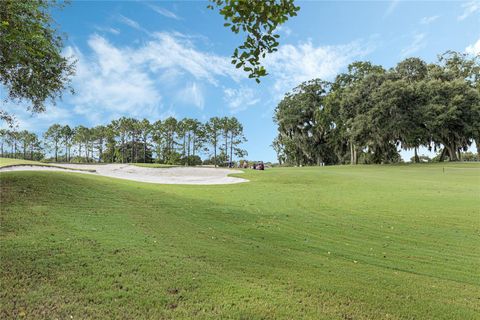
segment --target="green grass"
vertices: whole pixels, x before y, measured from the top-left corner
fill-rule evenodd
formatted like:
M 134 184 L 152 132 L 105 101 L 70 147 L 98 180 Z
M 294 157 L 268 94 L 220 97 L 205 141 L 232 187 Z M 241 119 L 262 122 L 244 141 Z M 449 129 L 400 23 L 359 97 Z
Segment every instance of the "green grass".
M 435 165 L 376 166 L 271 169 L 263 172 L 248 170 L 241 177 L 249 179 L 248 183 L 218 186 L 155 185 L 74 173 L 16 172 L 1 173 L 0 262 L 0 318 L 7 319 L 23 316 L 30 319 L 108 319 L 458 319 L 477 319 L 480 312 L 479 240 L 480 232 L 480 164 L 441 164 Z
M 140 167 L 157 168 L 165 168 L 178 167 L 179 165 L 160 164 L 157 163 L 131 163 L 134 165 Z
M 36 161 L 27 160 L 8 158 L 4 158 L 0 157 L 0 167 L 19 165 L 45 165 L 45 163 L 43 163 Z
M 36 166 L 53 167 L 62 168 L 75 171 L 79 171 L 96 172 L 96 170 L 92 169 L 67 168 L 61 165 L 61 163 L 57 164 L 57 163 L 50 164 L 52 163 L 43 163 L 43 162 L 27 160 L 10 158 L 4 158 L 0 157 L 0 168 L 5 167 L 12 167 L 17 166 L 32 165 Z

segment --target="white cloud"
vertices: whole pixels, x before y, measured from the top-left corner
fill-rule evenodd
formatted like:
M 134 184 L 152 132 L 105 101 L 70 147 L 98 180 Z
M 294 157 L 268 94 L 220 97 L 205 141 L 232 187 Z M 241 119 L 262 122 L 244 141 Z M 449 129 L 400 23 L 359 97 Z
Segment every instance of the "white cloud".
M 153 79 L 143 67 L 133 61 L 131 49 L 127 48 L 121 49 L 115 47 L 104 38 L 98 35 L 94 35 L 89 39 L 88 43 L 93 52 L 92 57 L 87 57 L 75 48 L 68 48 L 67 55 L 73 55 L 78 59 L 76 76 L 72 79 L 76 94 L 71 99 L 75 112 L 86 117 L 95 124 L 99 122 L 104 123 L 119 115 L 143 116 L 157 113 L 161 101 L 161 97 L 155 86 Z
M 458 15 L 458 20 L 463 20 L 469 17 L 469 16 L 478 12 L 480 12 L 480 1 L 478 0 L 472 0 L 474 1 L 467 2 L 462 4 L 462 8 L 464 8 L 464 9 L 463 13 L 459 16 Z
M 388 16 L 394 12 L 400 1 L 398 0 L 391 0 L 389 6 L 388 5 L 387 9 L 384 14 L 384 18 Z
M 88 44 L 93 53 L 87 55 L 72 47 L 67 48 L 65 56 L 73 56 L 77 61 L 77 71 L 72 84 L 77 93 L 68 100 L 73 106 L 73 112 L 85 118 L 92 124 L 105 123 L 113 119 L 124 115 L 138 117 L 160 117 L 163 112 L 163 96 L 169 96 L 175 100 L 203 109 L 205 104 L 205 98 L 201 83 L 203 81 L 218 86 L 220 76 L 238 81 L 246 76 L 232 66 L 229 58 L 200 50 L 195 45 L 191 37 L 176 33 L 157 33 L 152 35 L 150 41 L 138 47 L 127 47 L 115 46 L 102 36 L 95 34 L 89 38 Z M 184 86 L 185 80 L 189 80 L 189 84 Z
M 116 35 L 120 34 L 120 31 L 118 29 L 110 27 L 102 27 L 96 26 L 95 29 L 102 32 L 106 32 Z
M 359 58 L 371 52 L 373 48 L 370 44 L 362 45 L 359 40 L 346 45 L 326 46 L 315 47 L 310 41 L 296 46 L 289 44 L 281 45 L 278 52 L 272 54 L 265 59 L 265 64 L 267 71 L 271 74 L 271 78 L 275 79 L 274 88 L 277 94 L 282 95 L 303 81 L 319 78 L 326 80 L 332 79 L 344 67 L 354 60 Z
M 117 17 L 118 21 L 132 28 L 143 32 L 147 34 L 150 34 L 149 31 L 144 28 L 136 21 L 120 14 Z
M 132 28 L 140 30 L 141 28 L 141 27 L 138 22 L 135 21 L 129 18 L 122 15 L 119 15 L 118 18 L 118 20 L 128 26 L 132 27 Z
M 231 64 L 229 58 L 211 53 L 200 51 L 195 47 L 193 42 L 187 37 L 180 37 L 174 34 L 162 32 L 153 34 L 153 40 L 149 41 L 146 45 L 135 53 L 135 59 L 139 62 L 148 64 L 150 69 L 155 72 L 161 71 L 169 71 L 173 70 L 185 72 L 191 75 L 197 80 L 206 80 L 215 85 L 218 85 L 217 77 L 220 76 L 228 77 L 238 81 L 245 76 L 241 71 L 235 70 Z
M 423 17 L 420 21 L 421 24 L 423 24 L 427 25 L 432 23 L 438 19 L 439 17 L 439 15 L 434 15 L 436 16 L 429 16 Z
M 59 100 L 58 105 L 52 106 L 48 106 L 46 112 L 35 115 L 31 115 L 33 119 L 35 117 L 42 123 L 58 123 L 62 125 L 68 124 L 74 116 L 71 111 L 63 107 L 60 107 L 61 102 Z
M 470 45 L 466 47 L 465 52 L 472 55 L 480 55 L 480 37 L 475 43 Z
M 46 112 L 42 113 L 33 113 L 27 110 L 23 104 L 9 101 L 3 104 L 1 109 L 14 116 L 15 125 L 18 130 L 28 130 L 40 134 L 48 128 L 51 124 L 58 123 L 62 125 L 69 124 L 74 118 L 74 114 L 69 110 L 59 106 L 63 103 L 59 100 L 57 105 L 48 104 L 46 107 Z M 0 128 L 7 128 L 6 122 L 0 122 Z
M 410 45 L 403 49 L 402 49 L 401 53 L 402 57 L 410 56 L 412 54 L 418 51 L 426 46 L 425 37 L 426 39 L 426 34 L 424 33 L 415 33 L 413 36 L 413 40 Z
M 205 101 L 203 92 L 201 88 L 197 83 L 194 82 L 189 84 L 184 88 L 178 92 L 177 97 L 178 100 L 186 104 L 190 104 L 195 106 L 200 109 L 203 110 L 204 106 L 204 101 Z
M 257 104 L 260 100 L 256 95 L 254 90 L 250 88 L 243 86 L 235 89 L 233 88 L 228 88 L 224 89 L 224 101 L 228 104 L 229 108 L 232 113 L 236 113 L 245 110 L 250 106 Z
M 280 26 L 277 27 L 276 30 L 279 34 L 283 34 L 287 37 L 291 35 L 292 34 L 292 30 L 289 27 L 280 25 Z
M 162 7 L 157 6 L 153 5 L 150 5 L 150 8 L 159 14 L 168 18 L 171 18 L 176 20 L 180 20 L 181 18 L 174 13 Z

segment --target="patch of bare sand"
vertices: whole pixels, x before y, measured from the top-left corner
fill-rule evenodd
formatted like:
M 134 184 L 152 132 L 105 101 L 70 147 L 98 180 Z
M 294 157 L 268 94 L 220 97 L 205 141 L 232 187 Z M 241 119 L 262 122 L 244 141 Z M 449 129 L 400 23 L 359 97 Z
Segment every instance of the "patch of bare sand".
M 217 168 L 193 167 L 152 168 L 141 167 L 125 164 L 61 164 L 62 168 L 56 167 L 35 166 L 27 165 L 0 168 L 0 172 L 13 171 L 56 171 L 71 172 L 87 174 L 97 174 L 103 176 L 130 180 L 144 182 L 162 184 L 180 184 L 203 185 L 228 184 L 246 182 L 249 180 L 233 177 L 228 177 L 229 174 L 243 173 L 242 171 L 229 169 Z M 97 172 L 77 171 L 68 169 L 85 169 L 94 170 Z

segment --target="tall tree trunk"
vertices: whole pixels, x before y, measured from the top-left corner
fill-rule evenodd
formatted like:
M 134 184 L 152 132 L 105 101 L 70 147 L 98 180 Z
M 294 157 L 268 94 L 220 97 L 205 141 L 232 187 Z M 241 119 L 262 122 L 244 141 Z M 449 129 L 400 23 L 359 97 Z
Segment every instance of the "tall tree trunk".
M 143 157 L 144 163 L 146 163 L 146 159 L 147 143 L 147 139 L 148 138 L 144 137 L 144 142 L 143 140 L 144 146 L 144 150 L 143 150 L 144 152 Z
M 194 132 L 192 140 L 192 155 L 195 156 L 196 150 L 196 136 Z
M 439 162 L 444 162 L 444 160 L 447 150 L 445 146 L 442 150 L 439 160 Z
M 233 144 L 234 134 L 232 130 L 231 134 L 230 145 L 230 162 L 233 162 Z
M 228 131 L 225 131 L 224 135 L 225 145 L 225 156 L 227 157 L 227 161 L 230 161 L 230 159 L 228 159 Z
M 189 162 L 190 160 L 190 156 L 191 134 L 190 130 L 188 131 L 187 146 L 187 163 L 190 164 Z
M 352 141 L 351 140 L 349 141 L 350 147 L 350 164 L 353 165 L 355 164 L 354 150 L 354 146 Z
M 58 162 L 58 144 L 56 140 L 55 143 L 55 162 Z
M 456 153 L 456 149 L 454 144 L 450 145 L 446 145 L 447 151 L 449 155 L 449 160 L 452 161 L 458 161 L 457 155 Z
M 100 143 L 99 152 L 99 160 L 97 161 L 102 162 L 103 146 L 103 139 L 101 138 L 99 142 Z
M 122 145 L 122 163 L 126 162 L 125 161 L 125 137 L 122 133 L 122 139 L 121 137 Z
M 480 161 L 480 139 L 475 139 L 476 148 L 477 152 L 477 161 Z M 3 151 L 2 152 L 3 154 Z
M 353 145 L 353 150 L 354 164 L 357 165 L 358 165 L 358 158 L 357 149 L 355 145 Z
M 414 147 L 414 163 L 418 163 L 420 162 L 417 152 L 417 147 Z
M 131 157 L 130 162 L 133 162 L 134 160 L 134 137 L 132 134 L 131 149 L 132 147 L 131 152 Z
M 184 165 L 186 166 L 188 161 L 188 159 L 186 159 L 186 133 L 183 134 L 183 138 L 182 155 L 184 159 L 185 157 L 185 161 Z
M 214 145 L 214 164 L 216 168 L 217 166 L 217 143 L 216 138 L 213 147 Z

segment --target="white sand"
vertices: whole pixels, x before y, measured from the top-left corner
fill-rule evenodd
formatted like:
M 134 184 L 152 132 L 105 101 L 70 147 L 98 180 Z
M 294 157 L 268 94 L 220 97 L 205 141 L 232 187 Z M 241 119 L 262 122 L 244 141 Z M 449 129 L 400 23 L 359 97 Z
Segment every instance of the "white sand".
M 125 164 L 115 164 L 93 165 L 81 164 L 59 164 L 65 168 L 26 165 L 0 168 L 0 172 L 13 171 L 55 171 L 70 172 L 86 174 L 95 174 L 103 176 L 130 180 L 144 182 L 163 184 L 184 184 L 201 185 L 228 184 L 246 182 L 249 180 L 226 176 L 230 174 L 244 173 L 242 171 L 229 169 L 217 168 L 193 167 L 152 168 L 141 167 Z M 97 170 L 96 172 L 78 171 L 70 170 L 64 168 Z

